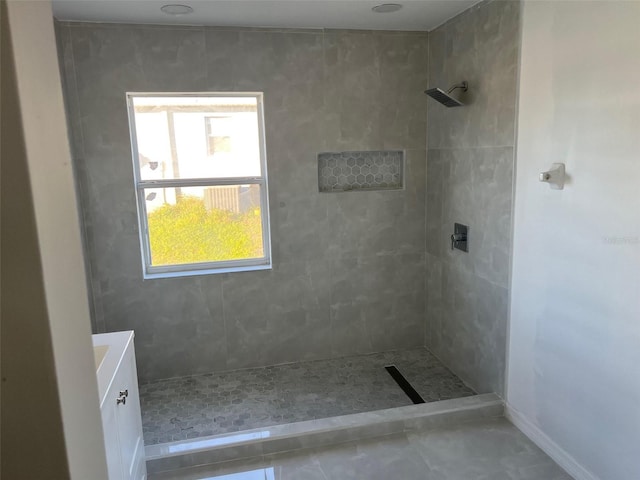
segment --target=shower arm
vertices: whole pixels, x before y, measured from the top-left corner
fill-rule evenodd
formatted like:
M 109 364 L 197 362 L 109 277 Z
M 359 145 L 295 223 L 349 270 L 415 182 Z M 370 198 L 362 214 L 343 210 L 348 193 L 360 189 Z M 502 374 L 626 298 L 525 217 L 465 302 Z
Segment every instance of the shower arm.
M 458 84 L 454 84 L 447 92 L 447 94 L 451 93 L 454 90 L 460 88 L 464 91 L 466 92 L 468 88 L 468 82 L 466 81 L 464 81 Z

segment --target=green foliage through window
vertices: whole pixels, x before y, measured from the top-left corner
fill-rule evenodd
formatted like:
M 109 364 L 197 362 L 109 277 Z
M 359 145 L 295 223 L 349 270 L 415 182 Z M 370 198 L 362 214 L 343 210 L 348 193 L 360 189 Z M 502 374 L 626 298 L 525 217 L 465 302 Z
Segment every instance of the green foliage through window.
M 252 258 L 259 258 L 264 255 L 261 216 L 259 208 L 252 208 L 240 214 L 218 209 L 207 210 L 203 200 L 197 197 L 181 196 L 175 204 L 165 204 L 148 214 L 148 223 L 151 253 L 151 262 L 152 266 L 221 261 Z

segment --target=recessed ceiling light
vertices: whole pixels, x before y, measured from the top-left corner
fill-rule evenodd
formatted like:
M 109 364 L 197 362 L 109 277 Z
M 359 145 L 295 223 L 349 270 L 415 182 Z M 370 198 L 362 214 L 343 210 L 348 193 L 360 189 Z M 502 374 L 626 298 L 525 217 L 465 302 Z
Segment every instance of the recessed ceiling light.
M 185 5 L 173 4 L 168 4 L 170 5 L 165 5 L 161 7 L 161 11 L 169 15 L 185 15 L 193 12 L 193 8 L 189 6 Z
M 381 4 L 373 7 L 372 10 L 373 11 L 377 13 L 390 13 L 395 12 L 401 9 L 403 5 L 399 4 L 391 3 L 387 3 L 385 4 Z

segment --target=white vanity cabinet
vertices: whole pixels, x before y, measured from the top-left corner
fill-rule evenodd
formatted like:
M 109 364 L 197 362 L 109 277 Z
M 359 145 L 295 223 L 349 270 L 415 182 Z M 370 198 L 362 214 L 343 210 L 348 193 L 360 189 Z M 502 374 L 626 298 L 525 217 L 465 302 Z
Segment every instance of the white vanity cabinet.
M 103 428 L 105 441 L 109 480 L 146 480 L 146 468 L 144 454 L 144 445 L 133 339 L 134 335 L 132 331 L 93 335 L 93 341 L 98 381 Z

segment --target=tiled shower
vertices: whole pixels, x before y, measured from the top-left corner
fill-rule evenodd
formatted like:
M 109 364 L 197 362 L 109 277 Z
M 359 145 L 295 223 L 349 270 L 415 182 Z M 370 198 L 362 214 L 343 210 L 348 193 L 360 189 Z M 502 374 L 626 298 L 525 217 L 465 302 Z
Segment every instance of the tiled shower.
M 146 440 L 150 444 L 288 422 L 404 405 L 411 403 L 383 368 L 394 363 L 427 402 L 477 393 L 503 392 L 511 227 L 519 3 L 494 1 L 480 3 L 431 32 L 400 32 L 149 26 L 87 23 L 56 24 L 82 222 L 94 333 L 134 329 Z M 264 92 L 273 270 L 145 280 L 142 275 L 125 92 L 208 92 Z M 402 188 L 320 190 L 322 152 L 401 152 Z M 463 79 L 469 82 L 470 105 L 448 109 L 428 99 L 422 91 L 431 86 L 446 87 Z M 470 253 L 449 250 L 454 221 L 469 225 Z

